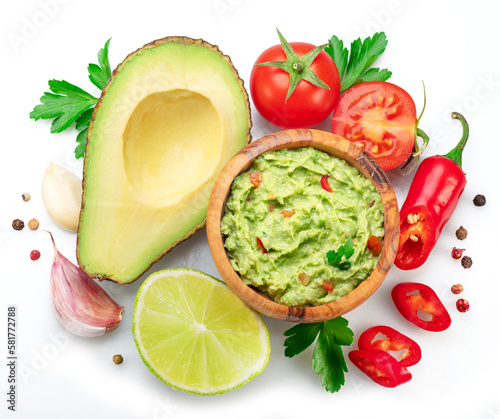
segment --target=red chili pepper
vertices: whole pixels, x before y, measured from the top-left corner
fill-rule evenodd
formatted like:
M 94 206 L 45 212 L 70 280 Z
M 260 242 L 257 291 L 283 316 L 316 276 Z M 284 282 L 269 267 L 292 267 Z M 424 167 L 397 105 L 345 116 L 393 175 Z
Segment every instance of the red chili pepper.
M 351 362 L 363 372 L 371 379 L 382 386 L 392 388 L 402 384 L 411 380 L 412 376 L 410 372 L 403 366 L 392 356 L 382 350 L 372 349 L 359 349 L 350 351 L 348 355 Z
M 450 315 L 434 291 L 429 286 L 420 283 L 404 282 L 396 285 L 393 289 L 391 294 L 394 302 L 397 308 L 404 318 L 421 328 L 425 330 L 438 332 L 447 329 L 451 323 Z
M 268 253 L 268 251 L 264 246 L 262 242 L 259 237 L 256 238 L 257 246 L 258 247 L 262 248 L 262 252 L 264 253 Z
M 262 173 L 258 172 L 253 172 L 249 174 L 252 185 L 256 188 L 258 188 L 262 181 Z
M 322 188 L 328 192 L 332 193 L 333 191 L 330 186 L 328 182 L 328 175 L 323 175 L 325 176 L 322 176 L 320 181 Z
M 364 331 L 360 336 L 358 342 L 358 347 L 361 349 L 374 349 L 381 350 L 391 355 L 390 352 L 402 351 L 401 359 L 399 361 L 401 366 L 406 367 L 414 365 L 420 361 L 421 357 L 421 351 L 420 347 L 415 341 L 394 329 L 388 326 L 381 325 L 372 327 Z
M 377 236 L 371 235 L 368 240 L 366 245 L 367 249 L 371 250 L 373 256 L 375 257 L 379 255 L 382 251 L 383 247 L 381 239 Z
M 462 153 L 467 141 L 469 133 L 468 123 L 460 113 L 452 112 L 452 118 L 459 119 L 463 128 L 463 135 L 457 146 L 446 155 L 429 157 L 423 160 L 418 168 L 405 201 L 400 211 L 400 238 L 398 250 L 395 260 L 395 265 L 399 268 L 405 270 L 415 269 L 425 262 L 438 239 L 444 226 L 450 218 L 466 185 L 466 178 L 462 168 Z

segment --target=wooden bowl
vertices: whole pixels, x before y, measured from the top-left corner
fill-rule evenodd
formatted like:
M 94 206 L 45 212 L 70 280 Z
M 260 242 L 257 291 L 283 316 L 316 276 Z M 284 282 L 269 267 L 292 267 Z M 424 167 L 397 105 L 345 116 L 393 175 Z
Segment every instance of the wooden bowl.
M 387 176 L 371 156 L 360 148 L 342 137 L 323 131 L 307 129 L 281 131 L 266 136 L 247 145 L 228 162 L 219 175 L 212 191 L 209 203 L 206 226 L 209 246 L 217 269 L 229 287 L 248 305 L 261 313 L 274 318 L 283 320 L 308 323 L 324 321 L 340 316 L 357 307 L 373 294 L 384 280 L 393 263 L 399 243 L 399 212 L 396 198 Z M 310 146 L 345 160 L 360 171 L 366 178 L 371 179 L 380 192 L 384 210 L 384 225 L 385 235 L 380 260 L 371 275 L 346 296 L 337 301 L 318 306 L 304 307 L 289 306 L 277 303 L 253 287 L 246 285 L 232 266 L 224 245 L 220 224 L 225 212 L 225 204 L 230 193 L 231 185 L 235 177 L 249 168 L 256 157 L 265 152 L 288 148 L 306 147 Z

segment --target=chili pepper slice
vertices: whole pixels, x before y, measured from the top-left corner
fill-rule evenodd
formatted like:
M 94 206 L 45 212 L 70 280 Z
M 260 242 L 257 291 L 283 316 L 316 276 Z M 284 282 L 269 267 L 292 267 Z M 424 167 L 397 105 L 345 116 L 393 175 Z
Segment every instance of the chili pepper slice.
M 428 286 L 422 283 L 404 282 L 396 285 L 393 289 L 391 294 L 396 307 L 403 317 L 417 326 L 425 330 L 437 332 L 447 329 L 451 324 L 451 317 L 435 292 Z
M 328 175 L 323 175 L 325 176 L 322 176 L 320 181 L 322 188 L 328 192 L 332 193 L 333 191 L 330 186 L 328 182 Z
M 414 365 L 420 361 L 421 357 L 421 348 L 415 341 L 389 326 L 380 325 L 369 328 L 360 335 L 358 342 L 358 347 L 361 349 L 375 349 L 384 351 L 391 355 L 391 352 L 396 352 L 400 351 L 402 355 L 398 362 L 402 366 L 406 367 Z
M 467 141 L 469 133 L 468 125 L 464 117 L 456 112 L 452 112 L 452 118 L 457 119 L 461 122 L 463 129 L 463 135 L 457 146 L 446 155 L 428 157 L 422 161 L 416 172 L 405 201 L 400 210 L 400 238 L 397 255 L 394 262 L 397 267 L 404 270 L 414 269 L 424 264 L 437 241 L 443 228 L 450 218 L 466 185 L 466 178 L 462 168 L 462 153 Z
M 348 355 L 352 363 L 356 366 L 370 378 L 378 384 L 387 387 L 392 388 L 407 382 L 411 380 L 412 376 L 408 369 L 400 364 L 395 358 L 382 350 L 374 349 L 360 349 L 350 351 Z
M 268 253 L 268 251 L 264 246 L 262 242 L 258 236 L 256 239 L 257 244 L 258 245 L 256 246 L 261 248 L 263 253 Z

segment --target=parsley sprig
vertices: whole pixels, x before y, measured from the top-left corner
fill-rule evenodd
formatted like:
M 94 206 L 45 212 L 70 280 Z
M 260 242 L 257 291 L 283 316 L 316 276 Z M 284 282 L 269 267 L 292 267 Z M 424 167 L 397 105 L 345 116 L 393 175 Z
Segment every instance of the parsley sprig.
M 285 356 L 292 357 L 302 352 L 316 341 L 313 352 L 312 359 L 312 367 L 316 374 L 321 376 L 321 382 L 327 392 L 337 392 L 345 382 L 345 374 L 348 370 L 342 348 L 342 346 L 350 346 L 353 341 L 353 332 L 348 326 L 348 321 L 342 317 L 338 317 L 330 320 L 318 323 L 300 323 L 285 331 L 284 335 L 289 337 L 284 341 L 285 349 Z
M 363 41 L 359 38 L 355 40 L 351 43 L 350 51 L 344 45 L 343 41 L 336 36 L 332 36 L 325 50 L 333 59 L 338 69 L 341 81 L 341 93 L 353 86 L 362 82 L 369 81 L 386 81 L 391 77 L 392 73 L 387 69 L 371 68 L 373 64 L 382 54 L 385 50 L 387 45 L 387 40 L 384 32 L 376 32 L 372 38 L 368 37 Z
M 331 250 L 326 253 L 326 257 L 328 264 L 336 267 L 342 270 L 347 270 L 351 267 L 351 262 L 347 260 L 354 254 L 354 244 L 352 239 L 348 238 L 345 243 L 340 246 L 337 251 Z
M 84 156 L 88 128 L 91 118 L 93 109 L 96 104 L 98 99 L 89 93 L 73 84 L 63 80 L 53 80 L 48 81 L 50 92 L 45 92 L 40 99 L 41 104 L 35 106 L 29 115 L 31 119 L 37 120 L 42 119 L 52 119 L 51 129 L 51 133 L 59 133 L 67 129 L 74 123 L 76 130 L 80 132 L 77 136 L 77 145 L 75 149 L 75 156 L 77 159 Z M 111 75 L 111 68 L 109 63 L 108 54 L 110 39 L 108 40 L 98 54 L 98 60 L 99 64 L 89 64 L 88 69 L 88 75 L 90 80 L 98 89 L 102 90 L 105 86 Z

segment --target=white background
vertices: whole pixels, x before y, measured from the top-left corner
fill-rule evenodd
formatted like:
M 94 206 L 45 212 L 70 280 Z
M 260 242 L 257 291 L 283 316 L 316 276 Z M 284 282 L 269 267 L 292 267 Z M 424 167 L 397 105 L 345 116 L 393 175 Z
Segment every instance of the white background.
M 296 418 L 321 414 L 349 418 L 411 418 L 500 419 L 499 353 L 500 283 L 497 266 L 500 255 L 500 233 L 498 225 L 499 185 L 500 29 L 498 22 L 500 7 L 498 1 L 409 1 L 397 0 L 355 1 L 259 1 L 241 0 L 167 1 L 27 0 L 3 2 L 0 8 L 1 90 L 0 198 L 0 357 L 6 365 L 7 306 L 17 305 L 18 318 L 17 412 L 7 411 L 7 367 L 0 368 L 0 418 L 230 418 Z M 253 62 L 264 49 L 277 43 L 277 26 L 288 40 L 323 44 L 335 33 L 348 44 L 354 39 L 385 30 L 390 44 L 378 64 L 393 71 L 392 81 L 410 92 L 419 110 L 423 105 L 422 80 L 427 88 L 427 109 L 419 126 L 433 138 L 424 156 L 447 153 L 461 138 L 461 125 L 449 117 L 452 111 L 464 112 L 472 130 L 462 163 L 469 182 L 458 206 L 426 264 L 415 271 L 403 272 L 394 267 L 381 287 L 368 302 L 345 316 L 356 337 L 365 329 L 376 324 L 388 324 L 416 340 L 422 348 L 422 362 L 410 368 L 414 379 L 399 388 L 385 389 L 370 381 L 350 363 L 345 386 L 336 394 L 326 393 L 311 367 L 311 350 L 291 359 L 284 357 L 283 332 L 293 324 L 265 318 L 271 336 L 272 352 L 269 364 L 260 376 L 240 389 L 221 396 L 201 397 L 170 389 L 149 372 L 140 359 L 130 331 L 134 296 L 147 274 L 130 286 L 102 283 L 113 298 L 126 308 L 121 326 L 110 335 L 92 340 L 67 334 L 52 314 L 49 293 L 49 278 L 53 252 L 48 235 L 42 229 L 51 230 L 62 253 L 75 262 L 76 235 L 56 227 L 45 213 L 41 198 L 41 179 L 49 162 L 62 164 L 81 177 L 82 161 L 73 159 L 75 130 L 57 135 L 49 134 L 49 124 L 27 118 L 52 78 L 68 80 L 97 95 L 86 74 L 87 63 L 97 61 L 97 52 L 111 36 L 110 59 L 113 68 L 130 52 L 157 38 L 173 35 L 200 37 L 218 46 L 231 57 L 247 87 Z M 409 280 L 427 283 L 435 289 L 452 315 L 452 326 L 443 333 L 424 332 L 403 319 L 393 305 L 389 292 L 396 283 Z M 192 267 L 218 277 L 208 247 L 204 229 L 153 266 L 149 273 L 168 267 Z M 462 282 L 471 307 L 467 314 L 458 313 L 450 285 Z M 464 247 L 475 264 L 467 271 L 449 255 L 453 246 Z M 14 231 L 10 225 L 15 217 L 27 221 L 36 216 L 42 225 L 38 231 Z M 401 206 L 412 177 L 390 173 Z M 252 109 L 254 138 L 276 131 Z M 471 201 L 478 192 L 487 196 L 487 206 L 477 209 Z M 470 236 L 460 243 L 453 232 L 463 224 Z M 31 262 L 28 254 L 35 248 L 43 253 L 39 261 Z M 118 366 L 111 361 L 114 354 L 122 353 L 125 362 Z M 20 197 L 25 191 L 33 195 L 27 204 Z M 328 121 L 318 127 L 328 131 Z

